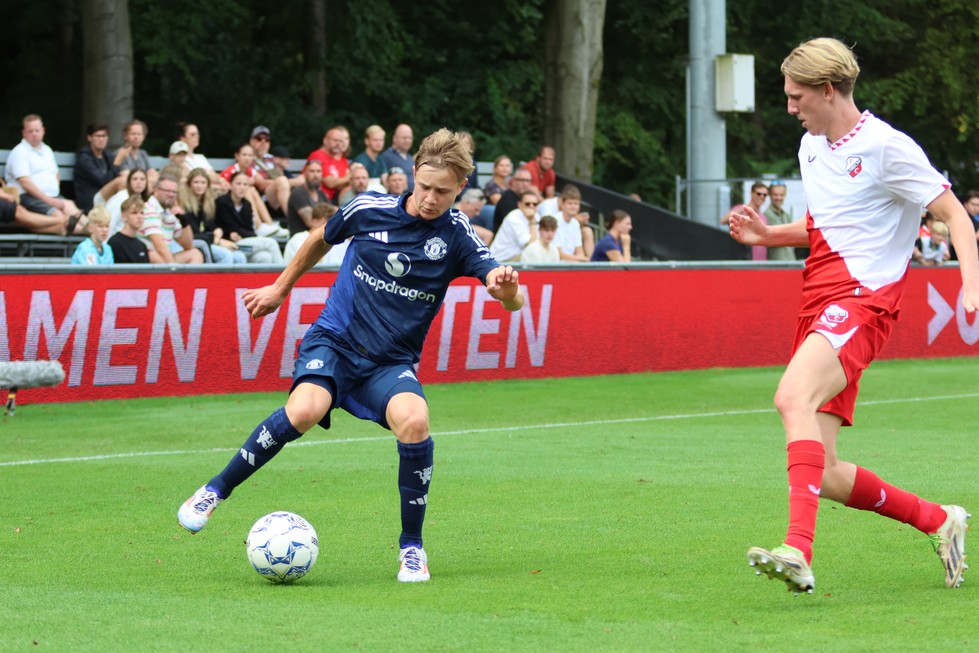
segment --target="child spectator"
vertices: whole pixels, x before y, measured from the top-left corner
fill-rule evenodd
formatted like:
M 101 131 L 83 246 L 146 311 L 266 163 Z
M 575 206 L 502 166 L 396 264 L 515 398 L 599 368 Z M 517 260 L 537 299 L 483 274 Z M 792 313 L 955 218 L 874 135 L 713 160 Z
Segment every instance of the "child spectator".
M 936 220 L 931 225 L 931 233 L 929 237 L 923 237 L 921 240 L 921 263 L 925 266 L 941 266 L 946 261 L 950 259 L 950 253 L 947 239 L 949 231 L 947 226 L 943 222 Z
M 151 257 L 155 255 L 155 251 L 151 254 L 144 243 L 136 236 L 144 222 L 144 208 L 145 204 L 141 196 L 134 194 L 122 202 L 121 208 L 122 228 L 109 239 L 108 244 L 112 249 L 115 263 L 136 263 L 143 264 L 153 262 L 162 262 L 158 257 L 153 261 Z
M 113 252 L 107 241 L 111 217 L 108 211 L 103 207 L 94 207 L 88 214 L 88 220 L 90 237 L 79 243 L 72 257 L 72 265 L 112 265 L 114 261 Z
M 558 228 L 557 218 L 551 216 L 542 216 L 538 224 L 539 240 L 531 241 L 523 250 L 520 257 L 520 263 L 559 263 L 561 259 L 557 244 L 554 239 Z

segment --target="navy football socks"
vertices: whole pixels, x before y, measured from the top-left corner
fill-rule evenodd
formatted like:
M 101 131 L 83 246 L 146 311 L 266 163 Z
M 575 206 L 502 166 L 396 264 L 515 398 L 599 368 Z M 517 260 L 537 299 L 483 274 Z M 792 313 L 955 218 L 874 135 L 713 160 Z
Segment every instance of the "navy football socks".
M 428 489 L 432 474 L 434 443 L 430 436 L 424 442 L 408 444 L 398 442 L 397 446 L 400 458 L 399 475 L 398 479 L 401 501 L 402 531 L 399 542 L 401 549 L 411 546 L 422 547 L 422 529 L 428 497 Z
M 302 436 L 289 421 L 284 408 L 280 408 L 258 425 L 223 471 L 207 483 L 208 489 L 215 491 L 222 500 L 228 498 L 234 489 L 270 460 L 289 442 Z

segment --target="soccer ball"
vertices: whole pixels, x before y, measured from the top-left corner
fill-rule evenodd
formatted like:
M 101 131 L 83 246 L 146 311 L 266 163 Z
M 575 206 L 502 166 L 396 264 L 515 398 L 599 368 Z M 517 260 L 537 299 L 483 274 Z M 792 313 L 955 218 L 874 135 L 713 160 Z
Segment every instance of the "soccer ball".
M 291 512 L 279 511 L 261 517 L 251 528 L 246 541 L 248 559 L 258 573 L 273 583 L 289 583 L 304 576 L 314 564 L 318 555 L 318 541 L 316 531 L 304 518 Z

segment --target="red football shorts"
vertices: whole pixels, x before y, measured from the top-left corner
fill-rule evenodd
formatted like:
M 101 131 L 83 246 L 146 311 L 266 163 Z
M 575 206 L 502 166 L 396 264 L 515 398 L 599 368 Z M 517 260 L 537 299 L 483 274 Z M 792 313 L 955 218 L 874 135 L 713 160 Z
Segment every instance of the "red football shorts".
M 810 333 L 819 333 L 826 337 L 837 351 L 848 382 L 846 388 L 820 408 L 820 412 L 831 413 L 842 417 L 844 426 L 851 426 L 858 390 L 858 383 L 863 371 L 875 358 L 887 342 L 896 319 L 894 314 L 881 311 L 856 299 L 831 303 L 819 314 L 799 317 L 793 347 L 793 355 Z

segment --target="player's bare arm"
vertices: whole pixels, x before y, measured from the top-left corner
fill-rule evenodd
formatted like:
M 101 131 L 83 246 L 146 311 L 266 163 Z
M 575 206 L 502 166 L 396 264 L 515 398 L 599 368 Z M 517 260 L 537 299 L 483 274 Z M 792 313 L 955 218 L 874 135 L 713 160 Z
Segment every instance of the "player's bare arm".
M 740 243 L 751 246 L 784 247 L 809 247 L 809 242 L 805 220 L 801 219 L 789 224 L 768 226 L 751 206 L 744 205 L 740 212 L 730 213 L 729 229 L 731 237 Z
M 488 273 L 486 279 L 486 288 L 491 296 L 501 302 L 505 309 L 512 312 L 521 309 L 524 303 L 524 297 L 520 289 L 517 271 L 510 266 L 499 266 Z
M 948 188 L 926 207 L 936 218 L 948 226 L 951 240 L 958 257 L 963 286 L 963 307 L 970 313 L 979 309 L 979 255 L 971 221 L 962 205 Z
M 275 281 L 271 284 L 262 288 L 246 290 L 242 295 L 243 302 L 253 319 L 257 319 L 275 311 L 280 306 L 299 278 L 315 266 L 318 261 L 328 252 L 331 246 L 323 240 L 324 227 L 320 227 L 311 231 L 308 238 L 299 249 L 294 257 Z

